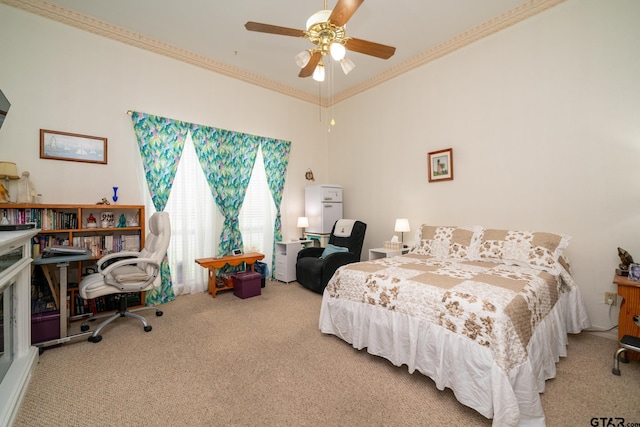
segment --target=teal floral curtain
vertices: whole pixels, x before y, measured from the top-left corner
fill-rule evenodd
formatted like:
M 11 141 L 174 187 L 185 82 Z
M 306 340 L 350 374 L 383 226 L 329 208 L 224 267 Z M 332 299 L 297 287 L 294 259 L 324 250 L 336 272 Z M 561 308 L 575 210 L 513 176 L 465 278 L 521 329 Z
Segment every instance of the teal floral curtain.
M 189 130 L 189 124 L 184 122 L 137 112 L 132 112 L 133 125 L 137 138 L 147 182 L 150 193 L 155 209 L 159 212 L 163 211 L 167 203 L 176 173 L 178 165 L 184 146 L 185 139 Z M 146 293 L 146 305 L 156 305 L 175 300 L 167 254 L 165 258 L 161 266 L 161 285 L 153 290 Z
M 230 254 L 233 248 L 242 248 L 243 242 L 238 222 L 238 218 L 251 176 L 260 142 L 260 138 L 252 135 L 192 124 L 191 129 L 195 150 L 208 182 L 217 205 L 224 217 L 218 250 L 220 254 Z
M 266 176 L 269 187 L 276 209 L 276 216 L 274 226 L 274 233 L 273 254 L 275 254 L 275 242 L 282 242 L 281 221 L 281 204 L 290 153 L 291 143 L 286 141 L 264 138 L 262 142 L 262 152 L 264 161 Z M 275 270 L 275 256 L 273 256 L 271 269 L 272 277 Z

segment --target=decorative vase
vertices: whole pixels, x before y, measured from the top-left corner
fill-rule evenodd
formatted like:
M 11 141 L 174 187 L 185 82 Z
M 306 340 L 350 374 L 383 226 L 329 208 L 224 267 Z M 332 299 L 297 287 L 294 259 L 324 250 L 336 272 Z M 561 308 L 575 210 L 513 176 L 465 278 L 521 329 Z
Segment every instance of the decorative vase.
M 114 194 L 113 195 L 112 199 L 114 203 L 116 203 L 118 199 L 117 194 L 118 187 L 113 187 Z

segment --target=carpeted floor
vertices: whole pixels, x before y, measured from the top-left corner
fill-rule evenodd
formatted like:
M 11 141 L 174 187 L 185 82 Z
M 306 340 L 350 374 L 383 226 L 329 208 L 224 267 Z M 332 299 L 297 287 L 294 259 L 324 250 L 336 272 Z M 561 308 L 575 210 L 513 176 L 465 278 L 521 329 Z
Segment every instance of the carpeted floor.
M 226 291 L 213 300 L 207 293 L 182 296 L 163 306 L 164 316 L 158 317 L 147 311 L 153 331 L 144 333 L 141 324 L 129 319 L 120 319 L 105 329 L 102 342 L 96 344 L 81 341 L 46 350 L 40 358 L 14 426 L 214 426 L 221 425 L 336 426 L 377 425 L 383 426 L 491 425 L 491 421 L 457 402 L 450 390 L 438 391 L 431 380 L 419 374 L 408 374 L 406 366 L 396 367 L 386 360 L 355 349 L 335 337 L 321 334 L 317 328 L 321 296 L 292 283 L 268 282 L 261 296 L 242 300 Z M 611 375 L 612 357 L 617 342 L 585 333 L 571 337 L 567 356 L 558 363 L 557 378 L 548 381 L 542 399 L 548 426 L 590 426 L 592 418 L 624 418 L 625 423 L 640 423 L 640 361 L 621 365 L 621 377 Z

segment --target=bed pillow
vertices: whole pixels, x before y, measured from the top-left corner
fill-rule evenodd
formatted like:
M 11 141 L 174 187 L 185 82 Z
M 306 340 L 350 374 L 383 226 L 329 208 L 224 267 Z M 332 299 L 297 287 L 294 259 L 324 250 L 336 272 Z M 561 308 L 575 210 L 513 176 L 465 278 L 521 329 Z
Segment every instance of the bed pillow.
M 417 243 L 410 252 L 415 254 L 431 256 L 443 258 L 450 258 L 468 260 L 476 258 L 480 235 L 483 227 L 430 226 L 423 223 L 418 230 Z
M 336 246 L 332 244 L 327 244 L 327 245 L 320 257 L 322 259 L 326 258 L 329 255 L 338 252 L 349 252 L 348 248 L 344 247 Z
M 479 259 L 486 261 L 499 262 L 511 265 L 520 265 L 557 274 L 561 268 L 559 258 L 568 245 L 570 238 L 569 236 L 554 233 L 511 230 L 485 229 L 480 240 L 478 255 Z

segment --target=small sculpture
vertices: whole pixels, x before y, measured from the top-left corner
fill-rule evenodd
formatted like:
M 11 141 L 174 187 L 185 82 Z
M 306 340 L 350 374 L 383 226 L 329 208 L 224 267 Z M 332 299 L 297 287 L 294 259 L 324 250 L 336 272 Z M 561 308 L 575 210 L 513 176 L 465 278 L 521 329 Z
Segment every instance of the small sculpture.
M 87 219 L 87 228 L 95 228 L 97 227 L 97 223 L 96 219 L 91 212 L 89 216 Z
M 110 202 L 106 199 L 108 198 L 101 198 L 103 199 L 99 202 L 95 204 L 99 205 L 110 205 Z
M 633 263 L 634 262 L 632 256 L 625 250 L 619 247 L 618 248 L 618 255 L 621 261 L 619 265 L 619 267 L 620 271 L 624 273 L 624 272 L 628 273 L 629 267 L 629 265 Z
M 119 222 L 117 226 L 117 228 L 123 228 L 127 227 L 127 223 L 126 218 L 124 214 L 121 214 L 119 218 Z
M 34 186 L 29 178 L 30 174 L 28 171 L 24 171 L 21 178 L 19 179 L 18 184 L 17 196 L 16 203 L 32 203 L 36 201 L 37 193 Z
M 139 213 L 136 213 L 136 214 L 130 217 L 129 220 L 129 226 L 131 227 L 135 227 L 139 226 L 139 221 L 138 217 Z
M 10 202 L 10 198 L 9 193 L 5 186 L 0 182 L 0 203 L 8 203 Z

